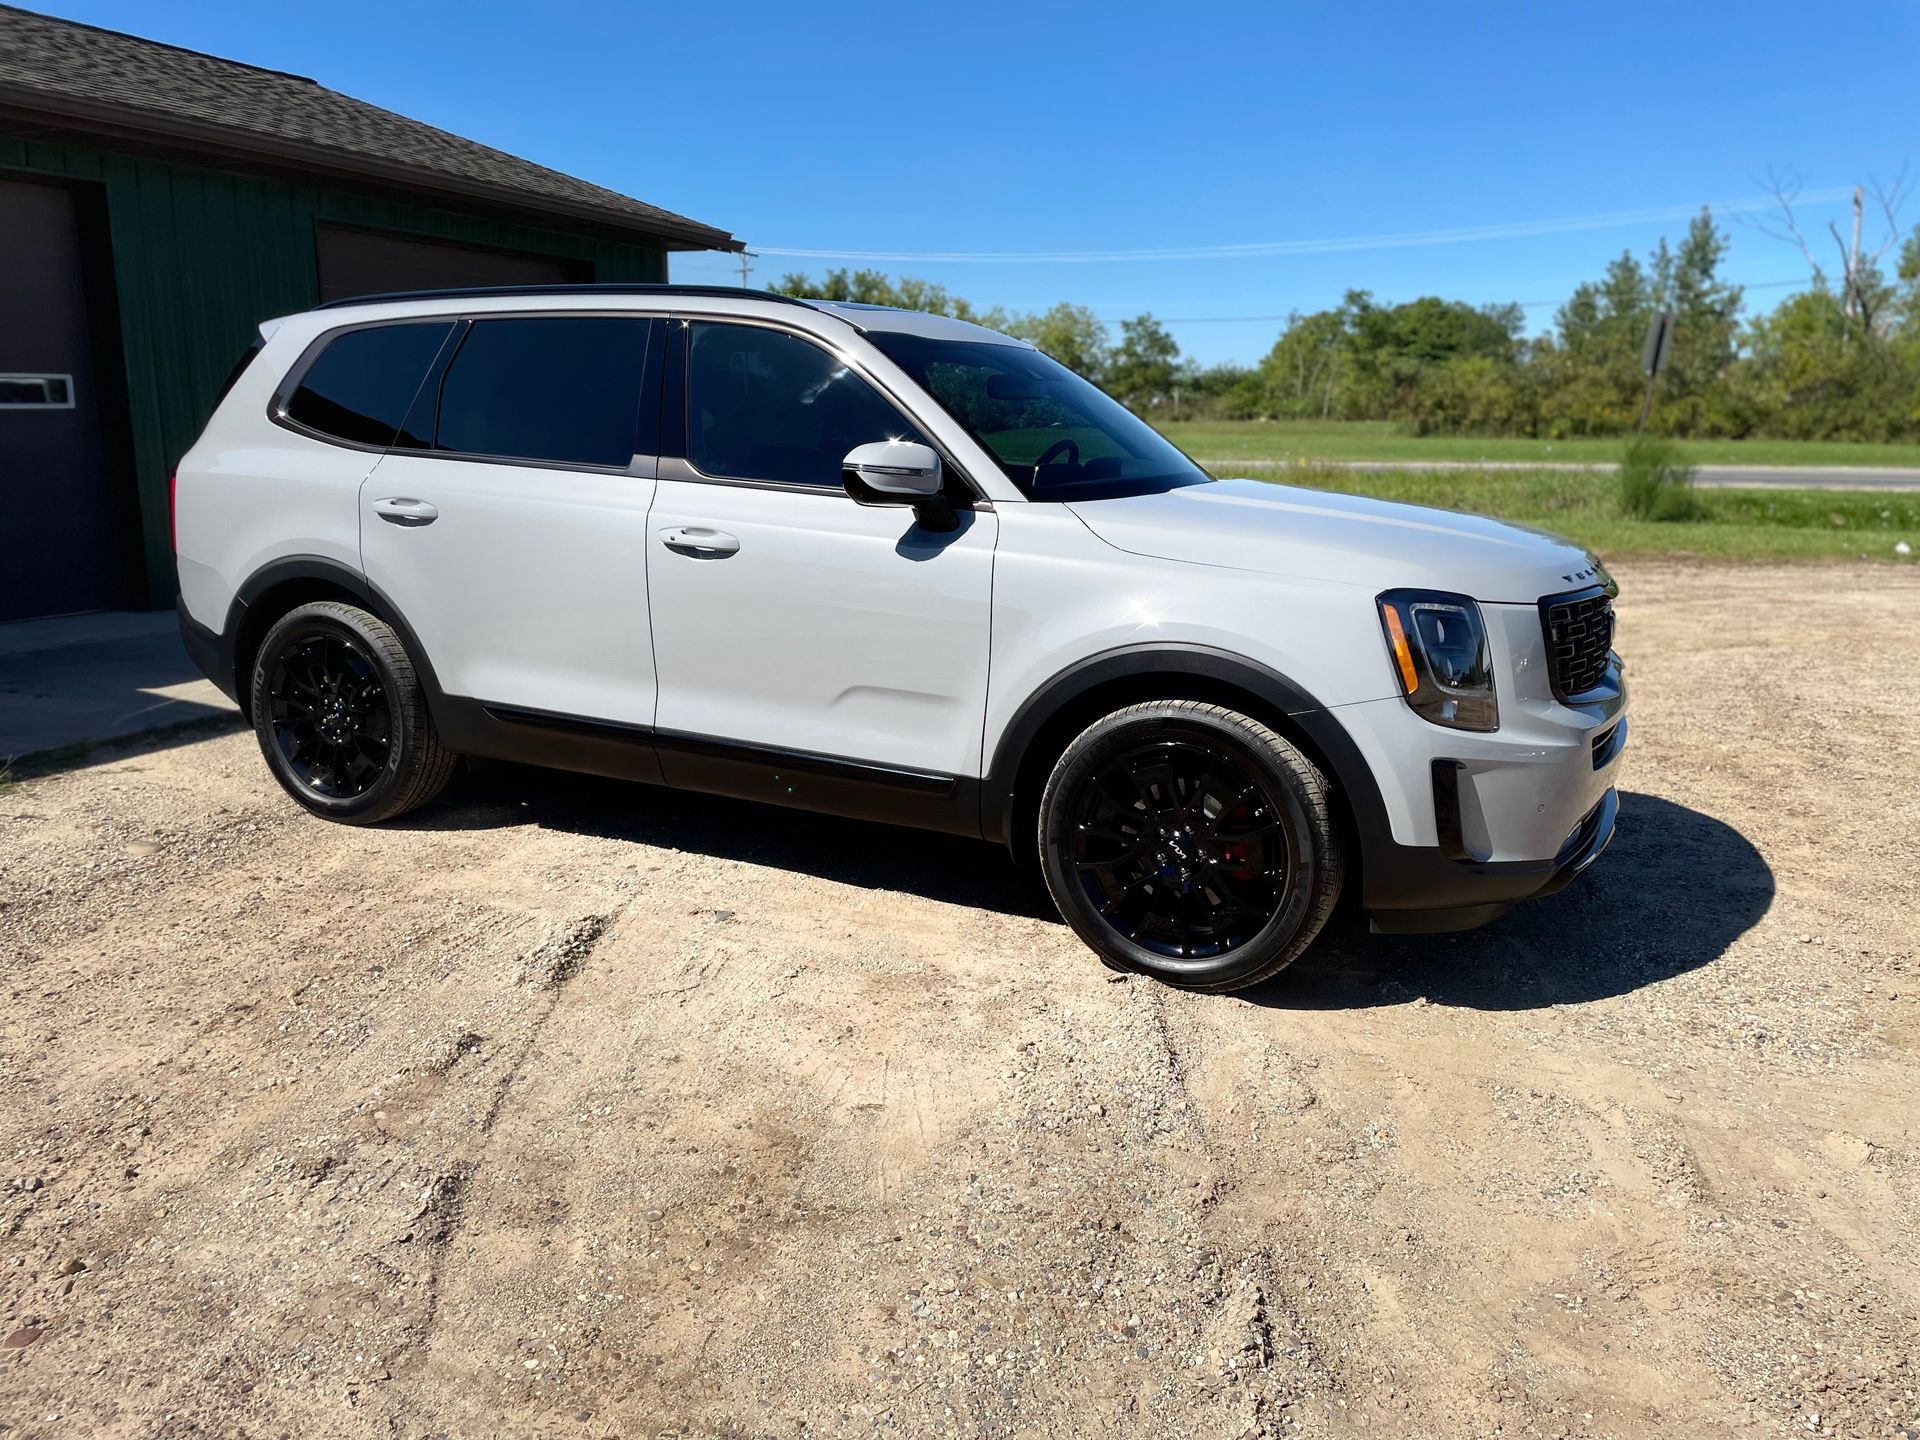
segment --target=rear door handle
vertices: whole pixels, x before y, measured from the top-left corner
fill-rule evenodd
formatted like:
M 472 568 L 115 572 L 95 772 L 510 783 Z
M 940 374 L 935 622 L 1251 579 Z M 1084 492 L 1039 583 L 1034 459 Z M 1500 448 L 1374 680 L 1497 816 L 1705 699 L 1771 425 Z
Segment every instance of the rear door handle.
M 376 500 L 373 505 L 375 512 L 383 519 L 391 523 L 405 527 L 423 526 L 432 522 L 438 515 L 437 508 L 431 503 L 409 498 L 396 497 Z
M 670 550 L 697 558 L 720 558 L 734 554 L 741 548 L 739 540 L 730 534 L 703 526 L 677 526 L 660 530 L 659 535 L 664 545 Z

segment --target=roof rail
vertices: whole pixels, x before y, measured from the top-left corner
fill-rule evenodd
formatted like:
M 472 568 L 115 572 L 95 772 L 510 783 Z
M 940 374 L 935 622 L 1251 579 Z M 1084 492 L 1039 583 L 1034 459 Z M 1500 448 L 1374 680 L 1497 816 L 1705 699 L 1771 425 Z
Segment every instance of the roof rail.
M 560 295 L 603 295 L 668 296 L 679 295 L 757 299 L 814 308 L 805 300 L 772 292 L 734 286 L 657 283 L 584 283 L 576 284 L 518 285 L 414 290 L 354 296 L 322 302 L 317 309 L 332 309 L 410 300 Z

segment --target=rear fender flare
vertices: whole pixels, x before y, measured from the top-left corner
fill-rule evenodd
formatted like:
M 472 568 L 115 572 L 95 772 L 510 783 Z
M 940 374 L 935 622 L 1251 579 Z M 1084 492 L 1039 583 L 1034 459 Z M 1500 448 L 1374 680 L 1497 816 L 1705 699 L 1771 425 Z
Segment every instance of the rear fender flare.
M 430 659 L 402 613 L 366 576 L 337 560 L 311 555 L 294 555 L 272 561 L 255 571 L 239 588 L 231 604 L 220 639 L 223 667 L 232 677 L 243 710 L 251 704 L 251 674 L 240 674 L 241 640 L 251 612 L 262 598 L 284 586 L 305 582 L 321 584 L 343 591 L 357 604 L 395 629 L 413 662 L 428 701 L 429 713 L 437 715 L 446 701 Z

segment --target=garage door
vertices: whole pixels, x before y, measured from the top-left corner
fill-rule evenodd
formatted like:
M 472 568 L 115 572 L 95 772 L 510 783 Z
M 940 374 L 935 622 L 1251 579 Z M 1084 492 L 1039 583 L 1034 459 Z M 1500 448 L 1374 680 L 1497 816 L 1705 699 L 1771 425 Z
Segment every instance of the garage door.
M 591 266 L 586 262 L 529 254 L 470 247 L 324 225 L 318 231 L 320 285 L 323 301 L 383 292 L 477 286 L 577 283 L 592 280 Z
M 117 598 L 111 505 L 89 349 L 86 300 L 74 195 L 60 186 L 0 180 L 0 413 L 0 618 L 0 622 L 109 608 Z

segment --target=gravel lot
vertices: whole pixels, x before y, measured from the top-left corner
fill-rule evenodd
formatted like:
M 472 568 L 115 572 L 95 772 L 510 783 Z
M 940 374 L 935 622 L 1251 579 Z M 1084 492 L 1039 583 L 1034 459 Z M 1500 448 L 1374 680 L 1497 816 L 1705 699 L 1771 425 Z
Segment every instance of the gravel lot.
M 412 822 L 361 833 L 301 817 L 273 786 L 245 733 L 104 751 L 88 768 L 0 789 L 0 1436 L 582 1436 L 1920 1435 L 1920 1162 L 1916 1162 L 1920 809 L 1920 573 L 1878 568 L 1627 568 L 1621 642 L 1637 692 L 1620 837 L 1602 865 L 1567 893 L 1466 937 L 1378 940 L 1350 926 L 1248 997 L 1191 998 L 1104 971 L 986 847 L 501 766 L 474 774 Z

